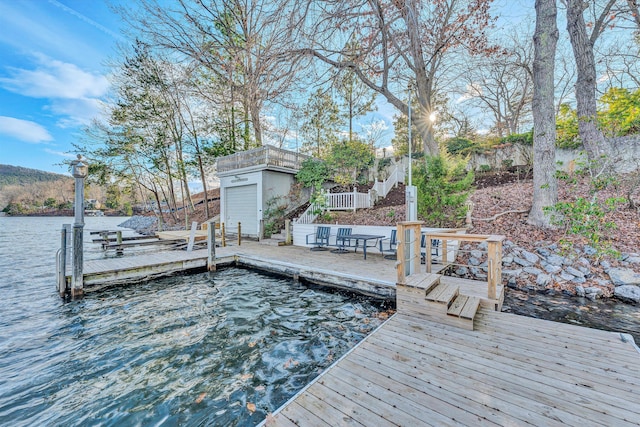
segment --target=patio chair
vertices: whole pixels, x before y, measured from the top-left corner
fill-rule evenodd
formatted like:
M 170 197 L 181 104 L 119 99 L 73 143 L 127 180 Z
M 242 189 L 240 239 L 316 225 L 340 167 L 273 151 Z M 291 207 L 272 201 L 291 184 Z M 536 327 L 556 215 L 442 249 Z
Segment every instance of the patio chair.
M 352 234 L 352 228 L 346 228 L 342 227 L 338 229 L 336 237 L 336 241 L 335 245 L 337 248 L 331 251 L 334 253 L 345 253 L 349 252 L 344 247 L 351 247 L 351 240 L 349 236 Z
M 315 233 L 308 234 L 306 237 L 306 243 L 316 245 L 309 249 L 313 251 L 328 250 L 329 240 L 331 229 L 329 226 L 317 226 Z M 313 237 L 313 241 L 310 241 L 310 237 Z
M 397 230 L 393 229 L 389 238 L 385 238 L 380 240 L 379 245 L 379 250 L 383 255 L 385 259 L 396 259 L 397 255 Z
M 434 262 L 435 258 L 440 256 L 440 239 L 431 239 L 431 247 L 432 263 Z M 426 262 L 427 235 L 422 234 L 421 239 L 421 264 L 425 264 Z

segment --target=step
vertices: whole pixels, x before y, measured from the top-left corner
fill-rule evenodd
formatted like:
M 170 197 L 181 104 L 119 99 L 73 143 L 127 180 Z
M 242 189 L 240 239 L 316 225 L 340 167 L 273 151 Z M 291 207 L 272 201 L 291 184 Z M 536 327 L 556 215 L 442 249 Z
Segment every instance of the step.
M 474 318 L 480 303 L 480 298 L 463 295 L 459 295 L 452 304 L 447 313 L 447 320 L 445 323 L 470 330 L 474 330 Z
M 452 302 L 459 294 L 459 288 L 457 285 L 447 284 L 443 284 L 441 283 L 426 295 L 426 301 L 432 302 L 440 304 L 444 304 L 448 307 Z
M 408 277 L 405 286 L 419 289 L 424 291 L 425 295 L 432 291 L 439 283 L 440 279 L 440 275 L 436 274 L 428 273 L 419 273 L 417 274 L 413 274 Z
M 270 238 L 272 239 L 263 239 L 259 241 L 259 245 L 260 244 L 271 246 L 282 246 L 286 245 L 286 242 L 283 240 L 276 239 Z

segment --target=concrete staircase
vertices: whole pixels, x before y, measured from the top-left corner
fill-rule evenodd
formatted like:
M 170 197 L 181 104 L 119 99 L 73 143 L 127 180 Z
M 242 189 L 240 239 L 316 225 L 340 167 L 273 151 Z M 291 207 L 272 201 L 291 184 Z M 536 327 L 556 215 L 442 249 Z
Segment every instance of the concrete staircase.
M 397 284 L 396 291 L 397 309 L 399 313 L 408 314 L 428 319 L 437 322 L 472 330 L 475 316 L 480 304 L 480 298 L 461 294 L 457 285 L 440 283 L 440 274 L 420 273 L 409 276 L 406 284 Z

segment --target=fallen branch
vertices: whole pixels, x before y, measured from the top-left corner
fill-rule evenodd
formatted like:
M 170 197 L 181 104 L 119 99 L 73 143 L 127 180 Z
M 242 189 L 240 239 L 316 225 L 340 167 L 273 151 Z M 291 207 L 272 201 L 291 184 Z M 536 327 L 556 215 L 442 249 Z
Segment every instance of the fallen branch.
M 478 218 L 474 217 L 470 218 L 473 220 L 480 221 L 492 221 L 496 219 L 501 216 L 512 213 L 527 213 L 531 210 L 529 209 L 526 209 L 522 210 L 511 210 L 500 213 L 488 218 Z

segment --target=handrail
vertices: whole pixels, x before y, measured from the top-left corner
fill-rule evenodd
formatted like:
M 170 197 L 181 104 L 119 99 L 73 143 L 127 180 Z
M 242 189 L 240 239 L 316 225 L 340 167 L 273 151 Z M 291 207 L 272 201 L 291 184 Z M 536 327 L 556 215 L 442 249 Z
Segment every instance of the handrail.
M 497 291 L 497 286 L 502 280 L 502 243 L 506 236 L 501 235 L 460 234 L 439 233 L 426 233 L 427 242 L 427 246 L 431 245 L 432 240 L 437 239 L 442 241 L 442 264 L 447 265 L 447 241 L 487 242 L 487 266 L 488 270 L 487 277 L 488 289 L 487 294 L 489 299 L 496 299 Z M 427 250 L 426 257 L 426 271 L 431 273 L 431 253 Z
M 218 172 L 226 172 L 258 165 L 272 166 L 299 170 L 304 160 L 310 158 L 310 156 L 268 145 L 253 149 L 235 153 L 234 154 L 218 158 L 216 167 Z

